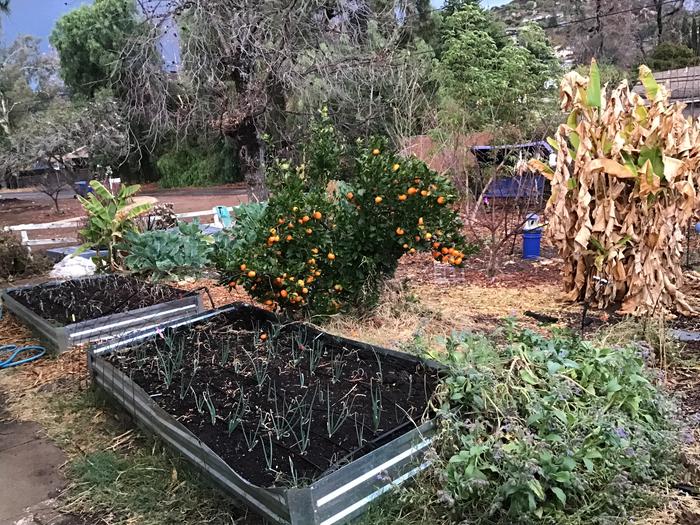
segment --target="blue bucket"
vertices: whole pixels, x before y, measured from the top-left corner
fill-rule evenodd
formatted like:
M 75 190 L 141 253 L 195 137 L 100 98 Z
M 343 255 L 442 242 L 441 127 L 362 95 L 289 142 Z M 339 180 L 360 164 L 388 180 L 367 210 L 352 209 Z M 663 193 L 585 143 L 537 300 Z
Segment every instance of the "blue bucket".
M 541 249 L 542 229 L 536 229 L 523 232 L 523 259 L 538 259 L 541 255 Z

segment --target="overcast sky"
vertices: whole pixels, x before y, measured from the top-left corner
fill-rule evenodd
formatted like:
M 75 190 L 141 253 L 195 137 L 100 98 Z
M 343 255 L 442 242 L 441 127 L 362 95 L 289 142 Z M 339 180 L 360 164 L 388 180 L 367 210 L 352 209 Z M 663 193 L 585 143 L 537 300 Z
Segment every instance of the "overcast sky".
M 90 3 L 90 0 L 11 0 L 11 12 L 9 18 L 2 19 L 2 35 L 4 41 L 11 41 L 20 34 L 29 34 L 43 38 L 43 49 L 48 49 L 48 37 L 57 19 L 67 12 L 85 3 Z M 481 0 L 484 6 L 489 6 L 503 5 L 510 0 Z M 443 0 L 430 0 L 437 7 L 443 4 Z

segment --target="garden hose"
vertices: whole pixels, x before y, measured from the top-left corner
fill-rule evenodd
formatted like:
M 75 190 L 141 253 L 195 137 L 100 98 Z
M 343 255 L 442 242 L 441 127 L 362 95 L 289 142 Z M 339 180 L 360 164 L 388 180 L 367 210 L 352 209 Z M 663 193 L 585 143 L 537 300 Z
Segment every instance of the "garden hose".
M 0 369 L 4 369 L 21 365 L 34 361 L 42 357 L 46 353 L 46 349 L 44 347 L 35 345 L 26 346 L 8 345 L 0 345 Z M 33 354 L 28 357 L 19 358 L 26 352 L 33 352 Z M 10 357 L 5 358 L 6 354 Z

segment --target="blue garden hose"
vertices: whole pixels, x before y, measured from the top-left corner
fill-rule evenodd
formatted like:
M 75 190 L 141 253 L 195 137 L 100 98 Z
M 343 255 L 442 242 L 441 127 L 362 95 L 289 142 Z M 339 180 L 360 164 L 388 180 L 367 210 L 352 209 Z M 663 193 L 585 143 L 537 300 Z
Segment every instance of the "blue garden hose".
M 0 369 L 4 369 L 21 365 L 34 361 L 42 357 L 46 353 L 46 349 L 41 346 L 32 345 L 28 346 L 6 345 L 0 345 Z M 33 354 L 28 357 L 20 358 L 18 357 L 27 352 L 33 352 Z M 5 355 L 9 355 L 10 357 L 4 358 Z

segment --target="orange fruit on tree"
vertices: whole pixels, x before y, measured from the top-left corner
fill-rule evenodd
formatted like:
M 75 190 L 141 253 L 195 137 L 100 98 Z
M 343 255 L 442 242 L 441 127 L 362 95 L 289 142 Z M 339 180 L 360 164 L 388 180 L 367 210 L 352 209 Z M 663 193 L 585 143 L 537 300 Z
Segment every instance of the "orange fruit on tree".
M 245 271 L 247 267 L 246 264 L 242 264 L 241 263 L 240 268 L 241 271 Z
M 299 208 L 295 206 L 292 209 L 292 211 L 296 213 L 297 211 L 298 213 Z
M 322 216 L 321 212 L 317 211 L 316 210 L 313 214 L 313 218 L 317 220 L 319 220 L 323 217 Z
M 316 249 L 315 247 L 311 249 L 311 252 L 314 254 L 318 254 L 319 251 L 317 247 Z
M 314 273 L 314 275 L 318 277 L 319 276 L 321 275 L 321 271 L 320 270 L 316 270 Z
M 420 217 L 418 221 L 418 223 L 419 225 L 423 225 L 424 223 L 423 217 Z
M 284 289 L 279 292 L 280 297 L 285 298 L 288 296 L 288 292 Z
M 375 156 L 381 155 L 379 154 L 381 153 L 380 150 L 378 148 L 376 148 L 372 150 L 372 154 Z
M 265 333 L 264 333 L 260 335 L 260 340 L 262 341 L 266 341 L 268 339 L 268 335 Z
M 275 281 L 273 281 L 276 286 L 281 286 L 283 282 L 283 279 L 279 277 L 278 277 L 273 280 Z
M 247 276 L 252 279 L 253 278 L 255 278 L 257 274 L 256 273 L 256 272 L 252 270 L 247 273 Z
M 416 253 L 416 249 L 415 248 L 411 248 L 409 251 L 410 254 L 414 254 Z
M 440 205 L 443 205 L 445 202 L 445 198 L 443 196 L 439 196 L 437 199 L 437 203 Z
M 418 189 L 414 187 L 410 187 L 407 191 L 407 192 L 409 195 L 413 195 L 417 193 Z
M 306 215 L 302 217 L 302 222 L 305 223 L 309 221 L 310 219 L 311 218 L 307 215 Z
M 310 265 L 315 265 L 316 263 L 316 262 L 315 258 L 311 258 L 306 262 Z
M 302 279 L 299 279 L 297 282 L 297 286 L 302 287 L 303 287 L 305 283 L 304 282 Z
M 331 252 L 327 254 L 327 258 L 332 261 L 336 259 L 336 257 L 334 253 Z
M 286 241 L 288 242 L 293 240 L 293 236 L 290 234 L 289 233 L 286 237 Z
M 335 284 L 334 289 L 337 291 L 341 291 L 343 290 L 343 286 L 340 284 Z
M 311 228 L 307 228 L 305 231 L 307 235 L 309 235 L 313 233 L 313 230 Z
M 400 236 L 404 235 L 405 231 L 401 228 L 399 226 L 396 230 L 396 234 Z
M 278 224 L 284 224 L 285 220 L 284 218 L 279 218 L 278 220 Z
M 407 200 L 407 196 L 404 194 L 402 194 L 398 196 L 398 200 L 401 201 L 405 201 Z
M 409 247 L 409 245 L 405 243 L 403 245 L 403 249 L 408 249 Z
M 440 248 L 440 243 L 438 242 L 433 242 L 433 248 L 438 249 Z
M 302 294 L 308 294 L 308 288 L 304 287 L 302 289 Z
M 354 196 L 353 192 L 348 192 L 346 195 L 346 197 L 348 200 L 352 200 L 354 197 Z
M 422 196 L 425 197 L 428 195 L 428 191 L 426 190 L 422 190 L 421 193 Z
M 392 169 L 395 173 L 396 172 L 400 169 L 400 165 L 397 163 L 395 163 L 394 165 L 393 163 Z
M 383 200 L 384 199 L 380 196 L 376 196 L 375 199 L 374 198 L 376 204 L 380 204 Z

